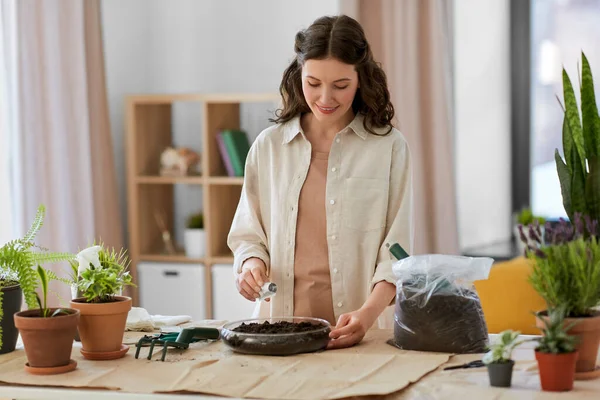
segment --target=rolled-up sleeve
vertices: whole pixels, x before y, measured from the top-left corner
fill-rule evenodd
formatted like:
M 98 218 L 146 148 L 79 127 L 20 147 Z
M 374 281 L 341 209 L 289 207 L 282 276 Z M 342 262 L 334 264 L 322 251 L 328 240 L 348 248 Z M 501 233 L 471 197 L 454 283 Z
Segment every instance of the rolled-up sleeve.
M 258 140 L 252 144 L 247 157 L 245 166 L 244 181 L 239 202 L 235 213 L 227 240 L 228 246 L 234 254 L 234 262 L 233 269 L 234 275 L 241 273 L 243 264 L 247 259 L 255 257 L 261 259 L 265 264 L 267 268 L 267 275 L 270 275 L 270 257 L 267 248 L 268 239 L 265 232 L 259 195 L 260 191 L 259 176 L 260 161 L 259 156 L 259 145 Z
M 396 285 L 396 280 L 392 270 L 392 265 L 395 260 L 389 251 L 388 245 L 398 243 L 406 250 L 408 254 L 412 254 L 414 237 L 413 228 L 413 190 L 411 157 L 408 145 L 404 139 L 396 147 L 392 153 L 390 172 L 390 180 L 388 206 L 386 218 L 386 234 L 383 242 L 379 250 L 376 267 L 371 284 L 371 291 L 378 282 L 386 281 Z

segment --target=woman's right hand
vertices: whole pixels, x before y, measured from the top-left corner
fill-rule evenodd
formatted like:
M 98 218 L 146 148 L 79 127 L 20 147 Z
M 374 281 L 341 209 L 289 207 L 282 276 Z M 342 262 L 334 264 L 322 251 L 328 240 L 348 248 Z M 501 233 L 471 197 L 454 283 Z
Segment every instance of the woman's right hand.
M 236 282 L 236 286 L 240 294 L 250 301 L 255 301 L 255 299 L 259 297 L 259 293 L 264 283 L 267 282 L 266 269 L 266 265 L 261 259 L 252 257 L 243 262 L 242 271 L 238 276 Z M 268 302 L 270 299 L 266 299 Z

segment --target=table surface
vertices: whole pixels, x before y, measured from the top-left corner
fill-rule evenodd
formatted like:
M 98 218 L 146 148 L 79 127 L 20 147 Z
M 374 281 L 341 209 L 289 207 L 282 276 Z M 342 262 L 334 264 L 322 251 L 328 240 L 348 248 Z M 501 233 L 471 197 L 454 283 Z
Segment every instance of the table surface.
M 433 372 L 401 391 L 383 396 L 367 396 L 360 399 L 378 400 L 415 399 L 446 399 L 451 398 L 506 399 L 510 398 L 529 399 L 538 399 L 555 398 L 556 394 L 541 391 L 539 388 L 532 390 L 531 381 L 540 379 L 536 371 L 531 372 L 535 342 L 526 342 L 513 352 L 513 357 L 517 363 L 513 377 L 513 385 L 510 389 L 490 388 L 486 368 L 467 369 L 448 371 L 442 371 L 445 366 L 460 364 L 481 358 L 481 355 L 453 355 L 448 362 Z M 105 399 L 110 395 L 112 399 L 121 400 L 180 400 L 197 399 L 216 400 L 219 396 L 196 394 L 163 394 L 129 393 L 121 391 L 69 388 L 38 387 L 16 386 L 0 384 L 0 400 L 7 399 L 49 399 L 72 400 L 78 399 L 97 400 Z M 575 381 L 575 391 L 561 394 L 562 399 L 565 395 L 569 398 L 600 398 L 600 379 L 593 381 Z M 524 362 L 527 368 L 518 369 L 519 362 Z M 498 335 L 491 334 L 489 338 L 492 342 L 496 340 Z M 535 336 L 521 336 L 525 339 L 531 339 Z

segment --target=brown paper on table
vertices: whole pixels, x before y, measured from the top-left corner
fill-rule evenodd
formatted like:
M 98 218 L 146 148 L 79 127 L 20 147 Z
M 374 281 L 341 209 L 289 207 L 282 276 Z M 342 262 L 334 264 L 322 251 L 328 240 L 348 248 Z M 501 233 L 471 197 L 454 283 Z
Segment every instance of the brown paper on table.
M 405 390 L 377 398 L 377 400 L 416 400 L 425 398 L 430 400 L 443 399 L 511 400 L 516 399 L 524 400 L 577 399 L 600 399 L 600 379 L 585 381 L 575 381 L 573 390 L 568 392 L 543 392 L 541 388 L 538 369 L 533 348 L 529 349 L 519 348 L 512 352 L 515 363 L 511 388 L 496 388 L 490 386 L 487 368 L 475 368 L 443 371 L 446 366 L 462 364 L 479 359 L 482 355 L 456 355 L 452 357 L 447 365 L 441 366 L 436 370 Z
M 397 392 L 447 362 L 450 356 L 446 354 L 402 351 L 385 343 L 392 335 L 392 331 L 369 331 L 362 343 L 352 348 L 285 357 L 251 356 L 234 353 L 221 342 L 201 343 L 192 343 L 188 350 L 169 349 L 165 363 L 160 361 L 160 349 L 156 348 L 152 360 L 145 359 L 149 348 L 143 348 L 138 359 L 134 358 L 136 346 L 132 346 L 124 358 L 108 361 L 92 361 L 84 359 L 77 348 L 73 349 L 72 358 L 78 362 L 77 370 L 65 374 L 49 376 L 36 376 L 28 374 L 23 368 L 26 358 L 23 349 L 0 357 L 0 382 L 24 385 L 99 388 L 118 390 L 135 393 L 174 392 L 202 393 L 233 397 L 246 397 L 270 399 L 332 399 Z

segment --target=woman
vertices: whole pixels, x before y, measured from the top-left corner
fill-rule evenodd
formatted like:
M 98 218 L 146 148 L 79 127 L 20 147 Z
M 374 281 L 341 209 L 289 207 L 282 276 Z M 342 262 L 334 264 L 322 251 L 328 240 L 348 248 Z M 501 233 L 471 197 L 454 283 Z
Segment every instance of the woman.
M 396 291 L 391 259 L 387 246 L 397 242 L 410 253 L 412 249 L 412 178 L 409 149 L 403 135 L 390 124 L 394 114 L 384 72 L 374 60 L 361 25 L 349 16 L 320 17 L 308 29 L 298 32 L 295 39 L 296 57 L 284 73 L 280 88 L 284 103 L 272 126 L 263 131 L 252 145 L 247 158 L 244 182 L 240 200 L 228 238 L 228 244 L 234 254 L 234 272 L 238 291 L 249 300 L 255 300 L 264 281 L 278 284 L 277 294 L 270 303 L 260 302 L 259 317 L 290 315 L 327 319 L 333 326 L 329 348 L 347 347 L 358 343 L 386 308 L 394 303 Z

